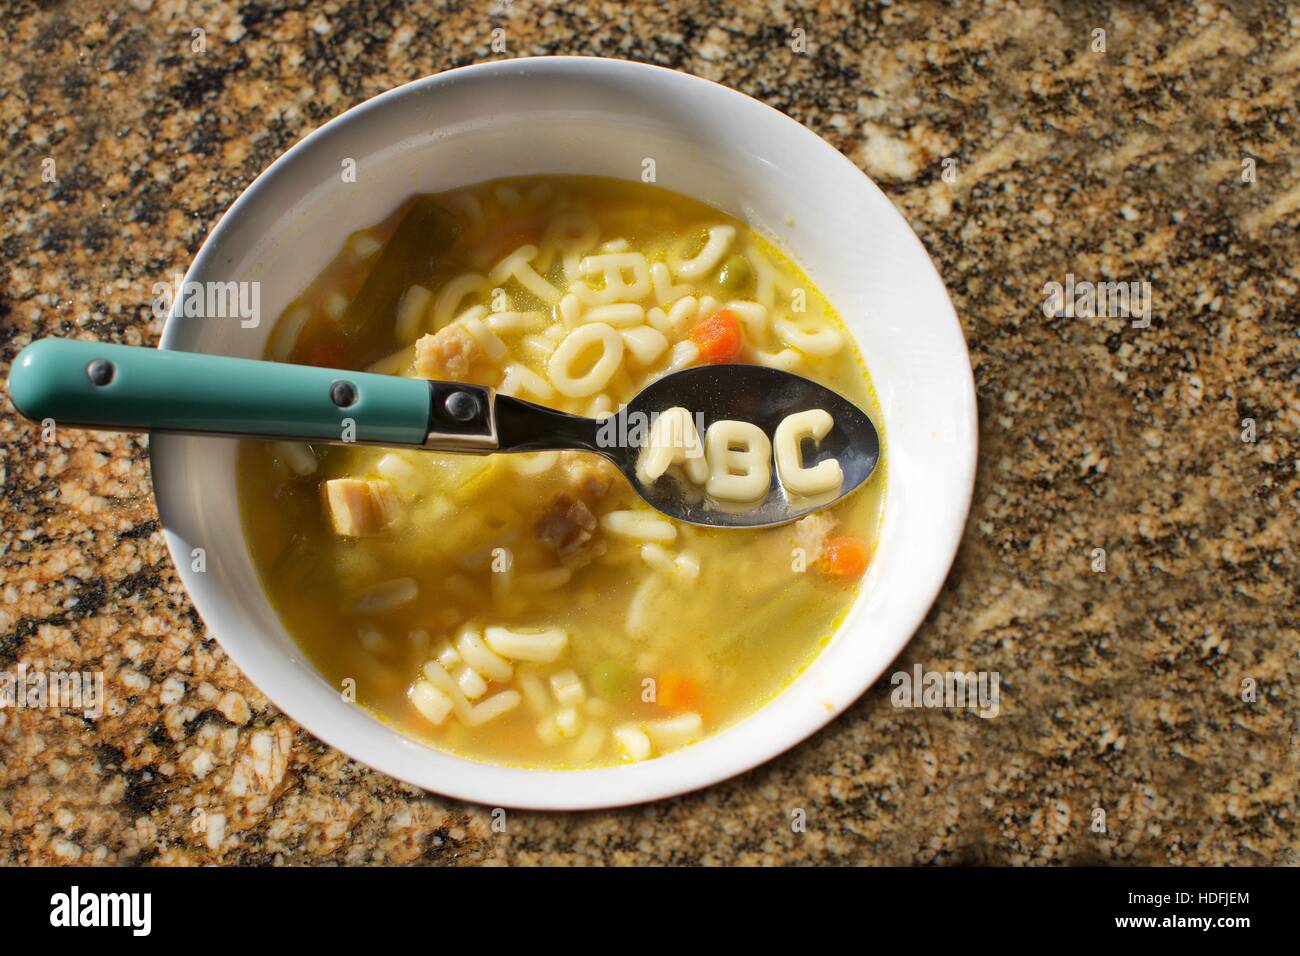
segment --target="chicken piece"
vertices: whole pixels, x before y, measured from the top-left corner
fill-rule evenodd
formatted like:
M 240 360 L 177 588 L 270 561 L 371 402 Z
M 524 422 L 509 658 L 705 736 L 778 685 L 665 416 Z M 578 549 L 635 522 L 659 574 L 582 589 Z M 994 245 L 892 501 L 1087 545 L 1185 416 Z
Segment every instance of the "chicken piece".
M 335 531 L 338 535 L 351 537 L 376 534 L 387 528 L 397 514 L 397 499 L 392 487 L 386 480 L 341 478 L 328 480 L 322 486 L 322 494 L 325 508 Z
M 415 344 L 414 370 L 419 377 L 438 380 L 467 381 L 474 365 L 485 358 L 482 348 L 468 330 L 462 324 L 453 324 L 443 328 L 436 333 L 423 335 Z
M 820 558 L 828 536 L 835 526 L 835 519 L 822 513 L 812 513 L 795 522 L 793 526 L 793 539 L 796 545 L 803 550 L 805 560 L 809 565 Z
M 605 496 L 619 479 L 620 473 L 616 466 L 605 458 L 595 454 L 573 451 L 560 452 L 561 458 L 561 466 L 567 491 L 577 498 L 593 505 Z
M 534 524 L 534 532 L 543 544 L 556 552 L 562 564 L 572 569 L 584 566 L 606 552 L 605 542 L 598 536 L 599 525 L 593 507 L 613 489 L 619 475 L 617 467 L 597 455 L 575 452 L 562 452 L 562 479 L 565 486 L 553 496 Z

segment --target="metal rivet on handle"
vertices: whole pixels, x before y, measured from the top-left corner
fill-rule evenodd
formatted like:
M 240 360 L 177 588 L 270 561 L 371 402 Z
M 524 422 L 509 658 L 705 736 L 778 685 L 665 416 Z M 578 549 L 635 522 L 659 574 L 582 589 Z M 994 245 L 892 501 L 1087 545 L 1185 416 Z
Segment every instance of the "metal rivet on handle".
M 473 394 L 463 391 L 455 391 L 448 395 L 444 402 L 444 406 L 447 412 L 455 421 L 468 422 L 475 418 L 479 410 L 479 404 L 477 399 Z
M 86 368 L 86 373 L 89 380 L 94 386 L 107 386 L 113 379 L 115 371 L 114 366 L 109 360 L 97 359 L 90 362 Z
M 348 408 L 356 402 L 358 395 L 356 387 L 353 383 L 346 381 L 336 381 L 331 385 L 330 396 L 335 405 L 341 408 Z

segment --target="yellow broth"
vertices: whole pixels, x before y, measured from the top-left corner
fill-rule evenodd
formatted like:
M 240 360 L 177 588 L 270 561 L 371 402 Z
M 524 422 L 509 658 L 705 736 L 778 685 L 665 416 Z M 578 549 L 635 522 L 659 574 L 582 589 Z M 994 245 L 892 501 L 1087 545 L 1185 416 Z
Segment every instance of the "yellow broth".
M 597 529 L 604 553 L 568 570 L 537 536 L 538 516 L 569 483 L 573 461 L 534 455 L 467 456 L 343 445 L 298 446 L 244 440 L 238 464 L 243 526 L 265 590 L 285 627 L 324 676 L 380 719 L 433 746 L 486 762 L 549 768 L 608 766 L 634 759 L 627 746 L 657 726 L 652 757 L 736 723 L 779 693 L 820 651 L 856 596 L 859 580 L 827 575 L 816 524 L 748 531 L 707 529 L 674 522 L 676 538 L 647 553 L 646 543 Z M 797 355 L 795 370 L 849 397 L 880 422 L 865 366 L 831 306 L 791 261 L 742 223 L 696 201 L 653 186 L 587 177 L 542 176 L 482 184 L 437 197 L 460 221 L 459 236 L 414 280 L 432 294 L 417 315 L 419 334 L 435 334 L 435 301 L 448 282 L 467 274 L 489 275 L 493 265 L 522 245 L 536 246 L 537 273 L 561 291 L 583 277 L 566 274 L 583 243 L 548 248 L 547 230 L 560 214 L 594 226 L 599 237 L 585 256 L 612 242 L 654 263 L 687 260 L 705 247 L 710 226 L 734 227 L 725 263 L 688 284 L 700 305 L 692 324 L 716 304 L 766 300 L 767 323 L 743 324 L 746 360 L 783 353 L 785 345 L 771 323 L 777 317 L 841 331 L 843 346 L 832 356 Z M 373 315 L 356 332 L 342 332 L 337 319 L 361 286 L 400 218 L 401 210 L 351 240 L 279 319 L 268 344 L 268 359 L 414 375 L 411 344 L 398 338 L 396 314 Z M 562 655 L 553 662 L 512 661 L 510 679 L 494 681 L 470 705 L 513 688 L 520 700 L 502 715 L 470 727 L 456 711 L 436 725 L 411 703 L 410 690 L 425 668 L 467 624 L 481 634 L 486 627 L 561 628 L 568 637 Z M 548 377 L 547 349 L 565 328 L 559 309 L 510 278 L 457 304 L 458 318 L 477 305 L 491 312 L 541 312 L 544 324 L 538 329 L 498 332 L 508 357 L 476 367 L 466 379 L 496 388 L 511 363 Z M 389 525 L 378 533 L 352 537 L 336 534 L 322 501 L 322 483 L 344 477 L 388 482 L 398 503 Z M 672 350 L 639 369 L 627 361 L 597 398 L 554 395 L 541 403 L 584 415 L 626 402 L 667 366 Z M 867 485 L 828 511 L 835 535 L 851 535 L 875 546 L 886 472 L 883 463 Z M 596 515 L 646 507 L 621 477 L 591 506 Z M 386 583 L 413 580 L 416 597 L 396 606 L 367 610 Z M 577 675 L 581 696 L 570 686 L 562 701 L 549 682 L 555 674 Z M 693 579 L 662 557 L 699 564 Z M 690 336 L 688 327 L 667 338 L 672 346 Z M 586 279 L 599 292 L 599 275 Z

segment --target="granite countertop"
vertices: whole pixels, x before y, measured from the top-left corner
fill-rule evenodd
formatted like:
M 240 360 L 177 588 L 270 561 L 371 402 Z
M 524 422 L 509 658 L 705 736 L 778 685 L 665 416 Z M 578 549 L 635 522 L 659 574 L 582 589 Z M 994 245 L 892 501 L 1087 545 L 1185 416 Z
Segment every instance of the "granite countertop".
M 893 708 L 887 678 L 810 741 L 760 768 L 704 792 L 643 807 L 572 815 L 513 812 L 495 833 L 489 809 L 447 801 L 364 768 L 299 729 L 247 681 L 206 631 L 179 583 L 159 533 L 144 438 L 62 431 L 50 443 L 4 399 L 0 420 L 0 669 L 102 670 L 110 703 L 98 720 L 47 709 L 0 709 L 0 863 L 1096 863 L 1295 864 L 1300 783 L 1298 537 L 1300 398 L 1300 9 L 1286 4 L 866 3 L 434 4 L 413 12 L 375 3 L 17 2 L 0 21 L 1 204 L 0 373 L 32 337 L 55 334 L 154 344 L 161 328 L 149 309 L 152 285 L 183 270 L 224 209 L 269 161 L 321 122 L 372 95 L 426 73 L 503 56 L 575 52 L 646 60 L 720 80 L 789 113 L 832 142 L 878 182 L 917 230 L 947 282 L 969 343 L 979 392 L 981 454 L 974 505 L 952 576 L 895 670 L 987 670 L 1001 674 L 1000 714 L 986 720 L 967 710 Z M 1150 282 L 1150 320 L 1045 316 L 1044 285 L 1075 280 Z M 505 29 L 506 53 L 490 49 L 495 28 Z

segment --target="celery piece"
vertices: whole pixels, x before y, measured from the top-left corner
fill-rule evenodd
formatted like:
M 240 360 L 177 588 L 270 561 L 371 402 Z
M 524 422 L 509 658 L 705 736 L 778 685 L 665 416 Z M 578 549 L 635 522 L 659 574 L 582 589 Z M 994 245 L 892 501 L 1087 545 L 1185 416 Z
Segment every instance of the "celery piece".
M 388 328 L 395 321 L 397 305 L 406 289 L 418 280 L 427 279 L 433 258 L 450 248 L 459 233 L 459 224 L 454 215 L 438 205 L 434 197 L 423 195 L 412 200 L 392 235 L 378 254 L 374 264 L 361 287 L 340 320 L 340 326 L 347 334 L 353 334 L 373 323 L 388 323 L 382 327 Z

